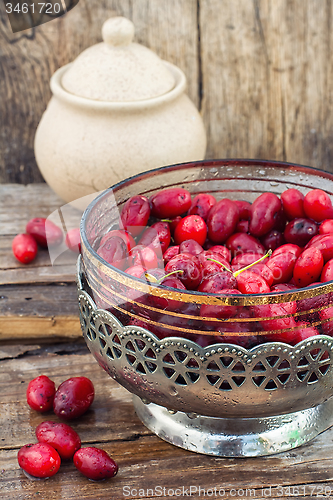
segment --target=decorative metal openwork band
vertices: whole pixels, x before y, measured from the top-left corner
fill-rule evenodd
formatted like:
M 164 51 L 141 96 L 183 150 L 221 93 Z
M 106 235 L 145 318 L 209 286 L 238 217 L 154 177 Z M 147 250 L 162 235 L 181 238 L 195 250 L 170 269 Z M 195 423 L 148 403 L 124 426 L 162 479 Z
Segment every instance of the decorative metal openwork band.
M 88 347 L 99 363 L 110 375 L 131 392 L 146 400 L 166 407 L 172 410 L 218 417 L 252 417 L 276 415 L 295 411 L 314 406 L 324 401 L 332 395 L 333 379 L 332 361 L 333 357 L 333 338 L 322 335 L 304 341 L 293 347 L 278 342 L 263 344 L 250 350 L 231 344 L 218 344 L 203 348 L 189 340 L 175 337 L 159 340 L 154 334 L 143 328 L 135 326 L 123 326 L 115 316 L 106 310 L 98 309 L 90 295 L 83 289 L 79 278 L 79 301 L 81 325 Z

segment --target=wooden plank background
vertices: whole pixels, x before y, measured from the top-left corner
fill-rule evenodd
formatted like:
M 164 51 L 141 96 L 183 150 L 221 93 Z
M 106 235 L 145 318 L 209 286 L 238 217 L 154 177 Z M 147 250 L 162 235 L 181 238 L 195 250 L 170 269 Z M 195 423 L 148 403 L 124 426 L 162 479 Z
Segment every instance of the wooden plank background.
M 56 69 L 72 60 L 86 47 L 101 41 L 100 28 L 109 16 L 122 15 L 132 19 L 136 27 L 135 41 L 150 47 L 161 57 L 177 65 L 185 72 L 188 82 L 188 94 L 200 110 L 203 117 L 208 137 L 207 157 L 245 157 L 273 159 L 301 163 L 333 172 L 333 117 L 331 112 L 333 95 L 332 34 L 333 0 L 200 0 L 80 0 L 79 4 L 65 16 L 31 30 L 13 34 L 6 16 L 4 2 L 0 2 L 0 115 L 2 120 L 0 138 L 0 183 L 15 182 L 21 183 L 38 182 L 42 180 L 34 159 L 33 144 L 35 130 L 50 98 L 49 79 Z

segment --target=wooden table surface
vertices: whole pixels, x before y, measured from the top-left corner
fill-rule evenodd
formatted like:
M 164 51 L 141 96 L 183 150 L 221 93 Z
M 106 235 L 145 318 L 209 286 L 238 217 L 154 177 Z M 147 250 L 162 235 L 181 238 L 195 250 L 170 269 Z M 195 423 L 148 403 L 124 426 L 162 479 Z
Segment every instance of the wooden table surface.
M 156 437 L 138 419 L 133 409 L 130 394 L 107 375 L 98 365 L 87 349 L 81 337 L 74 280 L 75 256 L 65 252 L 52 267 L 47 251 L 41 251 L 36 261 L 27 266 L 20 265 L 11 255 L 11 240 L 16 233 L 23 231 L 27 220 L 32 217 L 47 216 L 63 204 L 44 184 L 26 186 L 0 185 L 0 474 L 0 498 L 6 500 L 40 499 L 51 500 L 85 499 L 98 500 L 173 498 L 257 498 L 292 499 L 333 497 L 333 428 L 323 433 L 309 443 L 295 450 L 268 457 L 240 459 L 225 459 L 196 454 L 173 446 Z M 51 412 L 43 415 L 31 410 L 25 402 L 25 394 L 28 382 L 40 374 L 48 375 L 57 385 L 69 377 L 83 375 L 90 377 L 95 386 L 96 396 L 91 409 L 71 425 L 80 433 L 83 446 L 98 446 L 107 451 L 119 465 L 119 473 L 115 478 L 100 482 L 89 481 L 77 471 L 71 462 L 64 462 L 56 476 L 47 480 L 29 480 L 18 466 L 17 453 L 22 445 L 35 441 L 34 428 L 44 420 L 59 421 Z

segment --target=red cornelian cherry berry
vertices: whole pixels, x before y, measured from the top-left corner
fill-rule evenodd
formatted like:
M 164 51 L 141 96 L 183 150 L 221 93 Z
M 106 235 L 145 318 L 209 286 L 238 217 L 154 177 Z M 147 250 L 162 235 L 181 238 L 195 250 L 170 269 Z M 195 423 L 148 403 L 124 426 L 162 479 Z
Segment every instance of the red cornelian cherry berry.
M 319 229 L 319 233 L 320 235 L 327 234 L 333 234 L 333 219 L 326 219 L 320 224 Z
M 198 255 L 202 253 L 204 251 L 202 246 L 196 241 L 192 239 L 190 239 L 182 242 L 179 246 L 179 253 L 190 253 L 193 255 Z
M 297 323 L 297 327 L 296 334 L 292 341 L 292 345 L 295 345 L 302 341 L 319 334 L 318 330 L 309 323 L 305 321 L 302 321 Z
M 17 234 L 14 238 L 12 242 L 12 250 L 15 257 L 18 261 L 24 264 L 27 264 L 33 261 L 37 255 L 38 249 L 37 243 L 33 236 L 29 234 Z
M 208 231 L 208 236 L 211 241 L 216 244 L 224 243 L 234 232 L 239 219 L 239 210 L 236 204 L 231 200 L 226 198 L 219 201 L 210 209 L 206 220 Z
M 253 263 L 262 257 L 263 257 L 263 253 L 248 252 L 246 253 L 241 253 L 237 255 L 233 258 L 231 262 L 232 270 L 235 271 L 239 270 Z M 268 256 L 266 260 L 267 262 Z
M 287 219 L 285 213 L 284 213 L 282 205 L 281 206 L 281 207 L 274 217 L 274 225 L 272 229 L 275 229 L 281 232 L 283 232 L 287 223 Z
M 288 220 L 292 220 L 298 218 L 305 218 L 304 205 L 304 195 L 298 190 L 294 188 L 289 189 L 284 191 L 281 195 L 281 200 L 283 205 L 283 209 L 285 213 Z
M 152 248 L 141 245 L 137 245 L 130 251 L 128 259 L 132 266 L 136 265 L 140 265 L 146 269 L 152 269 L 158 267 L 158 258 L 156 254 Z
M 116 236 L 112 236 L 105 240 L 103 244 L 97 249 L 97 254 L 108 263 L 121 270 L 125 269 L 128 265 L 127 260 L 127 248 L 123 238 Z
M 274 277 L 273 273 L 270 268 L 267 267 L 264 262 L 261 262 L 254 265 L 250 268 L 251 271 L 257 274 L 263 278 L 265 280 L 269 287 L 274 283 Z
M 234 305 L 210 305 L 202 304 L 200 308 L 200 316 L 203 317 L 222 319 L 229 319 L 236 316 L 239 311 L 239 307 Z M 216 293 L 217 297 L 218 296 L 224 297 L 223 296 L 232 294 L 233 295 L 241 294 L 240 290 L 230 289 L 223 289 Z
M 198 257 L 194 255 L 186 253 L 176 255 L 170 260 L 165 267 L 166 274 L 177 271 L 179 272 L 175 275 L 185 286 L 188 290 L 195 290 L 201 282 L 202 278 L 202 271 L 200 263 Z
M 177 225 L 182 219 L 182 217 L 181 216 L 177 216 L 175 217 L 170 219 L 164 220 L 164 222 L 168 222 L 171 234 L 173 235 Z
M 84 447 L 86 448 L 81 448 L 74 454 L 73 461 L 76 468 L 84 475 L 88 478 L 96 481 L 114 477 L 118 471 L 118 466 L 114 460 L 103 450 L 95 447 Z
M 216 199 L 213 195 L 204 193 L 200 193 L 193 198 L 191 205 L 188 211 L 188 215 L 199 215 L 202 219 L 206 220 L 210 209 L 216 204 Z
M 332 259 L 328 261 L 323 268 L 321 275 L 321 279 L 320 277 L 321 282 L 325 282 L 332 281 L 333 279 L 333 259 Z
M 290 253 L 297 257 L 301 254 L 302 250 L 301 247 L 295 244 L 288 244 L 288 243 L 279 247 L 275 250 L 274 251 L 273 250 L 272 257 L 274 257 L 281 254 Z
M 318 189 L 314 189 L 309 192 L 305 195 L 304 202 L 304 210 L 308 218 L 312 219 L 317 222 L 321 222 L 326 219 L 333 218 L 333 213 L 332 202 L 329 196 L 325 191 Z
M 59 417 L 69 420 L 77 418 L 85 413 L 89 408 L 93 402 L 94 398 L 94 387 L 91 381 L 86 377 L 82 376 L 80 377 L 72 377 L 63 382 L 58 388 L 54 397 L 53 406 L 54 413 Z
M 294 319 L 290 314 L 290 310 L 286 308 L 286 304 L 266 304 L 262 305 L 253 306 L 252 309 L 254 315 L 259 321 L 265 333 L 265 341 L 280 342 L 291 344 L 297 335 L 296 328 L 296 323 Z
M 122 238 L 126 245 L 126 246 L 128 253 L 136 244 L 135 240 L 134 239 L 131 234 L 124 230 L 120 229 L 116 230 L 112 230 L 106 233 L 102 238 L 99 244 L 99 248 L 100 247 L 105 243 L 105 241 L 111 237 L 116 236 Z
M 151 207 L 151 215 L 158 218 L 162 219 L 173 218 L 183 214 L 188 211 L 191 205 L 191 196 L 190 192 L 185 189 L 181 188 L 168 188 L 162 190 L 155 194 L 151 196 L 149 200 Z
M 128 200 L 123 207 L 120 218 L 124 229 L 130 232 L 132 236 L 138 236 L 145 228 L 148 222 L 150 215 L 150 205 L 148 199 L 144 196 L 139 195 L 135 195 Z
M 61 229 L 55 224 L 51 220 L 44 218 L 38 217 L 32 219 L 27 223 L 26 228 L 26 233 L 30 234 L 36 241 L 41 247 L 46 248 L 49 246 L 56 246 L 63 242 L 63 233 Z
M 135 264 L 137 265 L 133 265 L 126 269 L 125 270 L 124 272 L 128 274 L 137 278 L 140 278 L 146 271 L 147 273 L 147 269 L 140 264 Z
M 257 237 L 260 237 L 266 234 L 274 228 L 275 220 L 281 209 L 281 201 L 276 195 L 272 193 L 266 192 L 257 197 L 255 201 L 251 204 L 251 213 L 249 229 L 250 234 Z
M 207 232 L 207 227 L 205 222 L 203 218 L 198 215 L 188 215 L 181 220 L 176 227 L 174 234 L 174 238 L 176 245 L 180 245 L 181 243 L 191 239 L 195 241 L 202 246 L 206 240 Z
M 315 246 L 303 251 L 296 261 L 293 271 L 293 278 L 296 284 L 300 287 L 305 287 L 311 284 L 316 281 L 320 276 L 323 268 L 324 260 L 321 252 Z
M 288 283 L 292 279 L 294 267 L 297 259 L 301 253 L 301 248 L 296 245 L 290 244 L 285 244 L 273 251 L 272 255 L 266 263 L 267 267 L 270 268 L 273 274 L 273 285 L 284 283 Z
M 164 264 L 166 265 L 169 260 L 174 257 L 174 256 L 179 254 L 179 245 L 175 245 L 173 246 L 169 246 L 163 255 Z
M 323 256 L 325 262 L 326 262 L 332 258 L 333 258 L 333 234 L 326 234 L 322 235 L 318 235 L 312 238 L 309 243 L 305 246 L 305 249 L 312 247 L 314 247 L 318 248 L 321 252 Z
M 235 229 L 235 232 L 238 233 L 248 233 L 249 229 L 249 221 L 247 220 L 239 220 Z
M 265 248 L 266 250 L 270 250 L 274 251 L 277 248 L 285 243 L 285 241 L 284 237 L 282 233 L 276 229 L 272 229 L 269 233 L 260 238 L 260 241 Z
M 203 279 L 198 288 L 196 289 L 200 292 L 209 293 L 216 293 L 222 289 L 237 289 L 237 281 L 233 274 L 229 271 L 221 271 Z
M 231 270 L 231 265 L 221 254 L 212 252 L 211 250 L 207 250 L 202 252 L 198 255 L 202 270 L 202 279 L 204 280 L 208 278 L 208 277 L 225 269 Z
M 138 242 L 139 245 L 143 245 L 152 248 L 160 259 L 162 255 L 167 249 L 169 245 L 171 240 L 171 236 L 170 227 L 168 223 L 164 221 L 160 221 L 153 224 L 144 231 L 140 238 Z
M 66 235 L 65 242 L 66 246 L 72 251 L 79 254 L 81 252 L 81 248 L 80 229 L 78 228 L 74 228 L 70 230 L 69 230 Z
M 226 242 L 226 246 L 230 251 L 233 257 L 239 254 L 250 253 L 258 253 L 265 254 L 265 248 L 257 238 L 248 234 L 242 233 L 234 233 L 228 238 Z
M 240 273 L 237 277 L 237 286 L 239 291 L 244 294 L 255 294 L 268 293 L 270 292 L 270 288 L 265 279 L 259 275 L 252 271 L 248 270 Z
M 317 224 L 313 221 L 309 219 L 303 218 L 297 218 L 289 222 L 286 227 L 283 234 L 284 238 L 287 243 L 296 244 L 302 247 L 306 245 L 310 241 L 312 237 L 316 236 L 318 232 L 318 228 Z
M 55 383 L 51 380 L 45 375 L 40 375 L 29 382 L 26 393 L 27 402 L 30 407 L 35 410 L 42 413 L 52 410 L 54 398 L 56 391 L 55 387 Z
M 221 245 L 214 245 L 207 249 L 207 253 L 208 251 L 208 250 L 215 253 L 220 254 L 223 258 L 229 262 L 231 262 L 231 253 L 229 249 L 225 246 Z
M 39 442 L 47 443 L 57 450 L 61 459 L 68 460 L 72 458 L 74 454 L 81 446 L 81 440 L 75 429 L 64 423 L 58 423 L 51 421 L 44 421 L 38 425 L 35 431 L 36 436 Z
M 20 449 L 17 456 L 19 465 L 22 469 L 33 477 L 42 478 L 46 478 L 54 476 L 58 471 L 61 464 L 61 460 L 58 452 L 48 443 L 36 443 L 34 444 L 27 444 Z
M 234 202 L 237 206 L 239 210 L 239 220 L 249 220 L 251 215 L 251 204 L 248 202 L 244 200 L 235 200 Z

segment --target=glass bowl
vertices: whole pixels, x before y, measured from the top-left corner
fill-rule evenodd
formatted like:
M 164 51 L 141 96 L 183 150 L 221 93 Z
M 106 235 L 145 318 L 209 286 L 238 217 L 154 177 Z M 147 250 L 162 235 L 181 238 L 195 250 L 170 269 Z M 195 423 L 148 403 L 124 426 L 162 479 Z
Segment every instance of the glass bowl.
M 119 214 L 124 204 L 131 196 L 139 194 L 149 197 L 163 188 L 184 187 L 193 194 L 210 193 L 218 200 L 224 198 L 253 202 L 259 194 L 269 191 L 279 195 L 285 190 L 294 187 L 305 193 L 314 188 L 324 189 L 329 195 L 333 195 L 333 175 L 313 168 L 279 162 L 256 160 L 207 160 L 164 167 L 132 177 L 106 190 L 89 205 L 81 221 L 81 255 L 79 259 L 78 282 L 81 323 L 87 345 L 101 366 L 115 379 L 133 394 L 136 411 L 146 425 L 167 441 L 191 450 L 221 456 L 249 456 L 276 453 L 302 444 L 333 424 L 332 377 L 333 320 L 319 314 L 333 303 L 333 282 L 282 292 L 252 295 L 239 294 L 220 296 L 192 291 L 181 292 L 130 276 L 105 262 L 96 252 L 101 239 L 107 231 L 119 228 Z M 209 313 L 215 307 L 207 307 L 207 316 L 200 316 L 201 304 L 237 309 L 237 316 L 222 320 Z M 310 323 L 316 334 L 298 343 L 298 334 L 302 320 Z M 279 307 L 268 308 L 272 303 Z

